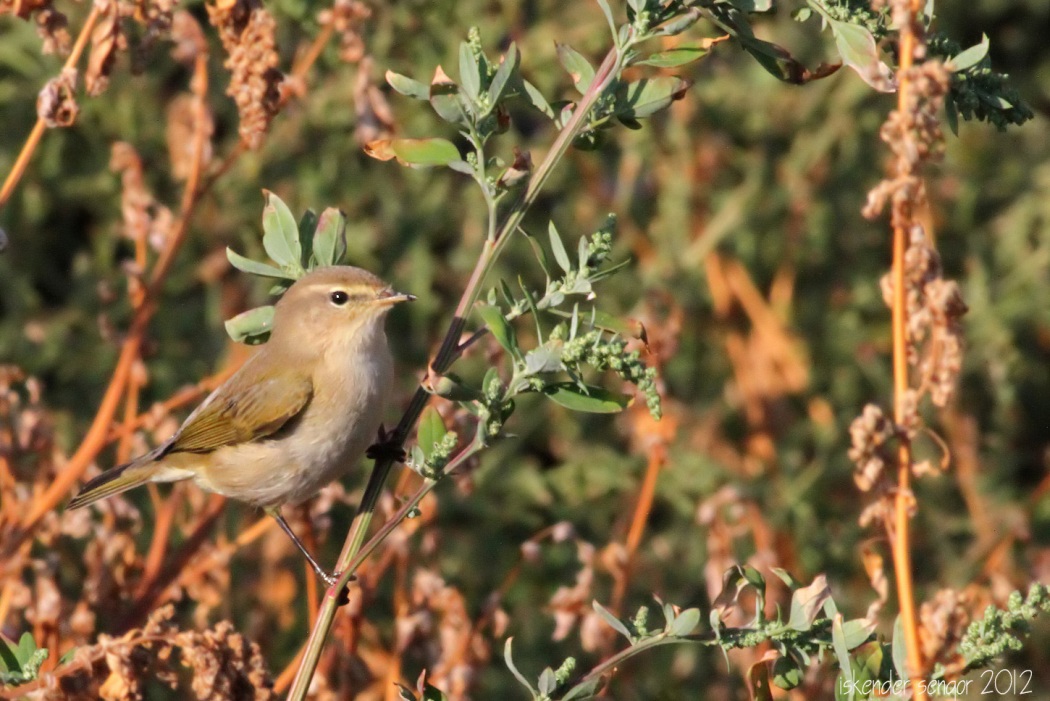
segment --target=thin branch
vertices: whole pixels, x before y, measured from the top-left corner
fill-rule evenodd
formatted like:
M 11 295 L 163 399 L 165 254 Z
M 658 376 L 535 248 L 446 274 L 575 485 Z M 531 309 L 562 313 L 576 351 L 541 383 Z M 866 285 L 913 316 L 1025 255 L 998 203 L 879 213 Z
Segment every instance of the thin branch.
M 42 116 L 38 116 L 36 121 L 0 191 L 0 208 L 6 204 L 29 164 L 47 128 L 46 124 Z M 63 71 L 75 68 L 85 48 L 96 23 L 100 15 L 99 7 L 96 3 L 92 8 L 63 67 Z
M 911 446 L 906 436 L 901 435 L 899 448 L 898 481 L 895 503 L 894 525 L 891 531 L 895 575 L 903 630 L 906 644 L 909 676 L 917 700 L 923 701 L 928 697 L 923 683 L 924 667 L 920 645 L 914 595 L 910 542 L 910 510 L 914 499 L 910 486 L 911 468 Z M 904 424 L 909 383 L 907 353 L 907 309 L 905 267 L 907 236 L 903 223 L 894 217 L 892 275 L 893 283 L 892 318 L 895 423 L 899 426 Z M 910 0 L 908 20 L 901 28 L 901 48 L 898 74 L 899 80 L 898 109 L 902 116 L 907 109 L 908 93 L 912 88 L 909 77 L 916 45 L 915 18 L 920 9 L 919 0 Z

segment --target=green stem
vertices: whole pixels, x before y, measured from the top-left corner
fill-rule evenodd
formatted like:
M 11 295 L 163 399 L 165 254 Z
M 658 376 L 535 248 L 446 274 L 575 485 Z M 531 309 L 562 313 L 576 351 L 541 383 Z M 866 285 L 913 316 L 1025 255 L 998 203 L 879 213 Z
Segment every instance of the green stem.
M 631 42 L 627 46 L 611 49 L 597 71 L 591 85 L 578 104 L 573 114 L 532 176 L 523 194 L 510 210 L 495 236 L 487 237 L 441 346 L 431 365 L 431 370 L 438 375 L 444 374 L 463 351 L 460 340 L 467 316 L 480 295 L 485 278 L 514 232 L 546 183 L 554 167 L 563 157 L 574 140 L 586 127 L 589 114 L 600 96 L 615 81 L 623 67 L 624 55 Z M 305 697 L 333 623 L 341 591 L 350 581 L 361 560 L 359 556 L 380 495 L 393 465 L 393 458 L 383 457 L 376 461 L 357 512 L 341 551 L 336 568 L 340 575 L 336 583 L 326 591 L 288 697 L 288 701 L 302 701 Z M 416 391 L 391 437 L 392 443 L 402 446 L 429 400 L 429 393 L 421 386 Z M 496 201 L 486 192 L 489 203 L 490 227 L 495 220 Z M 397 519 L 390 522 L 396 527 Z

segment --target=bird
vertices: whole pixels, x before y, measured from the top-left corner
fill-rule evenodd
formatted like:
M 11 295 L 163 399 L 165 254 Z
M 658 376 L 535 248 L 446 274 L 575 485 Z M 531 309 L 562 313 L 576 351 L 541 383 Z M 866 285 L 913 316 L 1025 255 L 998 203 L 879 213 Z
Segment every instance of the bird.
M 192 480 L 199 488 L 259 507 L 274 518 L 301 551 L 320 578 L 331 586 L 337 578 L 321 567 L 281 515 L 280 506 L 301 503 L 347 472 L 381 433 L 382 408 L 392 386 L 393 364 L 384 322 L 393 306 L 416 298 L 399 292 L 368 271 L 352 266 L 326 266 L 312 270 L 293 283 L 276 303 L 270 339 L 189 415 L 174 435 L 144 455 L 104 472 L 87 482 L 66 507 L 73 510 L 147 483 Z

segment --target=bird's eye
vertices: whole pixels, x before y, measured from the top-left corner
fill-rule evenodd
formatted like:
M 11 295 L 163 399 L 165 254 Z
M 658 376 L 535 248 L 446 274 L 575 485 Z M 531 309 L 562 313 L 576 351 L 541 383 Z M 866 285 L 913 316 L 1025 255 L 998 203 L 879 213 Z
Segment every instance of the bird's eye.
M 337 290 L 330 294 L 330 299 L 333 304 L 338 306 L 342 306 L 346 304 L 349 300 L 349 296 L 346 292 L 341 290 Z

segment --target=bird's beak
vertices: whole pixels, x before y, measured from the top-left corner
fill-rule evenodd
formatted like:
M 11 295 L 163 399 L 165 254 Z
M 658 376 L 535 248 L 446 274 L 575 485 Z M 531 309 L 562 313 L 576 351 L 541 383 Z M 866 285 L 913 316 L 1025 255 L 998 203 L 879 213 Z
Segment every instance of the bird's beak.
M 380 293 L 376 303 L 382 306 L 391 306 L 399 303 L 415 301 L 417 296 L 409 294 L 396 292 L 390 288 Z

